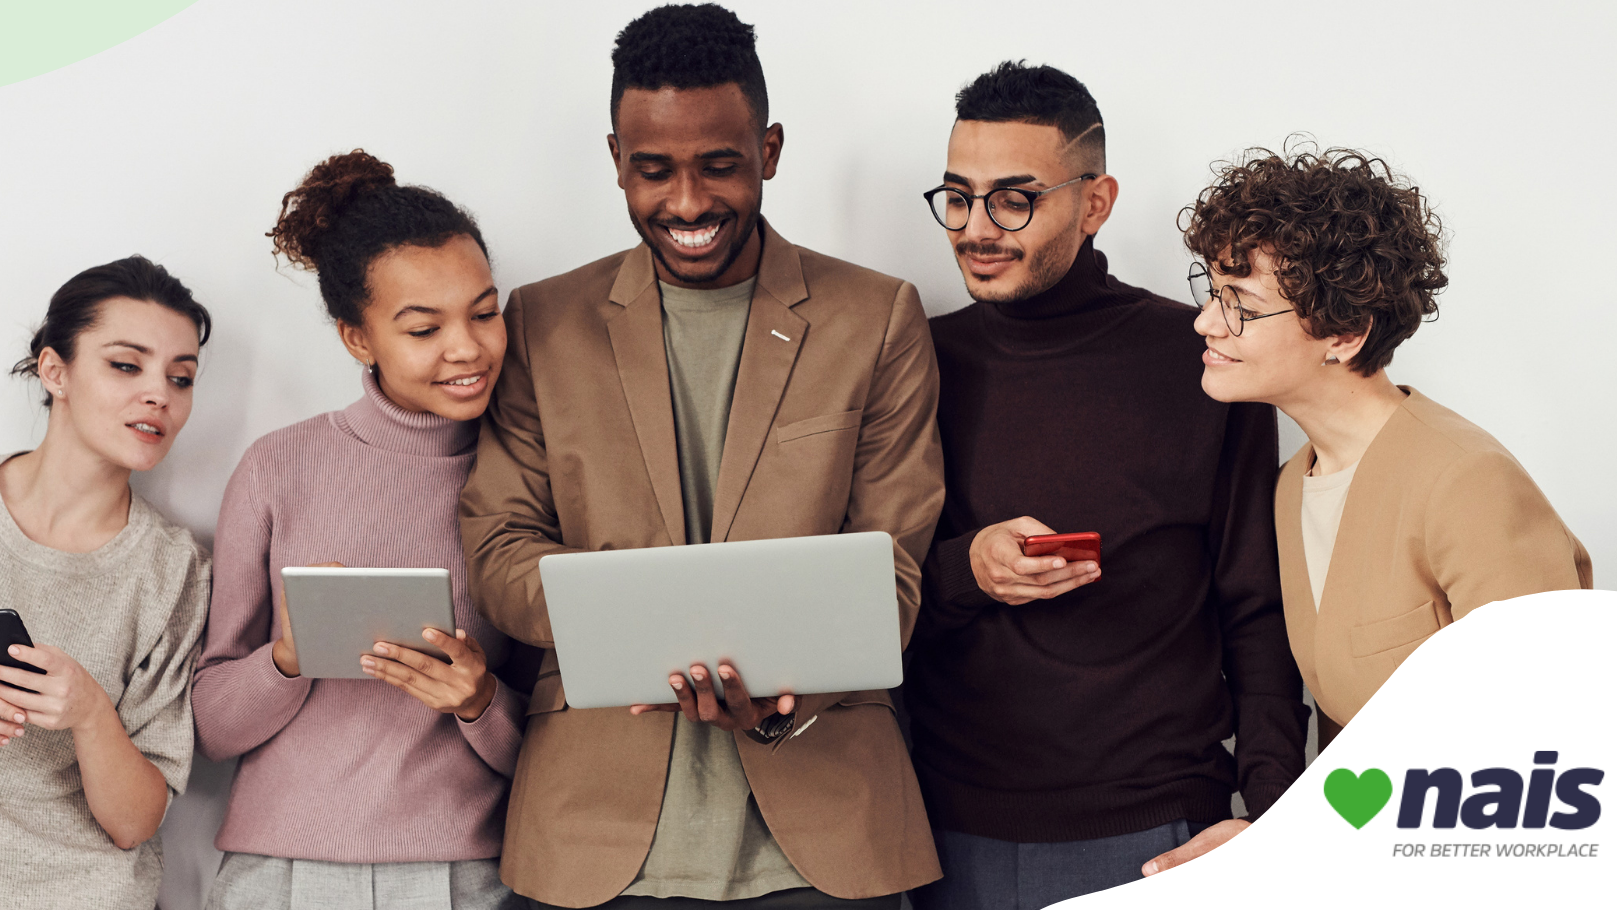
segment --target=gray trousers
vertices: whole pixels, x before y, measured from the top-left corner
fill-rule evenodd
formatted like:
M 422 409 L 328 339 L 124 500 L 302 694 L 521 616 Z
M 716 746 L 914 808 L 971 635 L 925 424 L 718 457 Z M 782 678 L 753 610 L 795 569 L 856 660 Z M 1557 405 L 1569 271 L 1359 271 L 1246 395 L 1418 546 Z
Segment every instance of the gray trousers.
M 937 829 L 933 833 L 944 875 L 943 879 L 911 892 L 910 899 L 916 910 L 1039 910 L 1057 902 L 1144 878 L 1140 868 L 1155 856 L 1181 846 L 1210 825 L 1179 820 L 1143 832 L 1081 841 L 1021 844 Z
M 432 910 L 520 910 L 526 903 L 499 880 L 498 859 L 447 862 L 341 863 L 290 859 L 239 853 L 227 853 L 209 894 L 206 910 Z
M 896 894 L 873 898 L 853 900 L 836 898 L 810 887 L 781 890 L 753 898 L 724 901 L 712 901 L 681 897 L 661 898 L 639 895 L 621 895 L 591 910 L 899 910 L 902 895 Z M 528 906 L 534 910 L 561 910 L 550 905 L 530 900 Z

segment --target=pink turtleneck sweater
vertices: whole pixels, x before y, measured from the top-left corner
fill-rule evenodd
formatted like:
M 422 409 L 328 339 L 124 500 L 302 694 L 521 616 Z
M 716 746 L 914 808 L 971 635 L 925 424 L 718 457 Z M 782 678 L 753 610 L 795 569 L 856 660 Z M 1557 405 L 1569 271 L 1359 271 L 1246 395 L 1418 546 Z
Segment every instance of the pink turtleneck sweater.
M 241 756 L 224 822 L 214 843 L 220 850 L 339 862 L 449 861 L 497 857 L 501 852 L 506 796 L 522 735 L 526 699 L 501 683 L 489 709 L 473 724 L 433 710 L 380 680 L 285 678 L 274 665 L 270 651 L 279 631 L 274 608 L 281 596 L 280 568 L 335 561 L 354 567 L 441 567 L 450 569 L 456 622 L 484 647 L 492 669 L 506 659 L 508 640 L 479 616 L 469 596 L 455 508 L 475 450 L 478 424 L 407 412 L 390 402 L 366 373 L 363 396 L 351 406 L 269 433 L 249 447 L 226 489 L 216 534 L 213 591 L 204 649 L 195 677 L 193 708 L 201 749 L 214 760 Z

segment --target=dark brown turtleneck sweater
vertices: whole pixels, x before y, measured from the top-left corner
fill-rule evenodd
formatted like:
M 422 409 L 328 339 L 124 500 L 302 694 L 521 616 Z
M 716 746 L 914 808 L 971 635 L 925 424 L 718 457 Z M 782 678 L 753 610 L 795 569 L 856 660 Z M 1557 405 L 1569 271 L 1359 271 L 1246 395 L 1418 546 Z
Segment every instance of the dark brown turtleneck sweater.
M 1193 329 L 1194 309 L 1112 279 L 1103 256 L 1087 241 L 1058 285 L 1024 302 L 973 305 L 930 321 L 942 378 L 938 416 L 946 457 L 947 500 L 924 571 L 923 599 L 905 686 L 917 769 L 934 826 L 1018 843 L 1078 840 L 1136 832 L 1181 818 L 1208 823 L 1230 817 L 1230 792 L 1240 789 L 1252 818 L 1264 812 L 1302 771 L 1307 714 L 1282 615 L 1272 505 L 1278 462 L 1276 417 L 1271 406 L 1216 403 L 1200 389 L 1202 341 Z M 975 585 L 968 546 L 981 527 L 1027 514 L 1061 532 L 1098 531 L 1103 536 L 1101 579 L 1058 598 L 1012 607 L 990 599 Z M 1233 758 L 1220 742 L 1237 734 Z

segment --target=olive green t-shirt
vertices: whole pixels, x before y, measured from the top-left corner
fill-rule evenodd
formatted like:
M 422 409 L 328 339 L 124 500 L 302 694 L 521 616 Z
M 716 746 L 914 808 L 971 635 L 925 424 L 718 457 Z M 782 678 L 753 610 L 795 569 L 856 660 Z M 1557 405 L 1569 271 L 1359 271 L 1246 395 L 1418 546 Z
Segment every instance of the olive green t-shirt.
M 763 821 L 742 766 L 733 735 L 708 724 L 688 722 L 681 714 L 676 719 L 666 787 L 652 847 L 637 877 L 623 894 L 733 901 L 808 885 L 783 853 Z M 738 366 L 755 282 L 751 280 L 717 290 L 682 289 L 661 282 L 664 335 L 674 414 L 687 543 L 707 543 L 711 533 L 714 497 Z

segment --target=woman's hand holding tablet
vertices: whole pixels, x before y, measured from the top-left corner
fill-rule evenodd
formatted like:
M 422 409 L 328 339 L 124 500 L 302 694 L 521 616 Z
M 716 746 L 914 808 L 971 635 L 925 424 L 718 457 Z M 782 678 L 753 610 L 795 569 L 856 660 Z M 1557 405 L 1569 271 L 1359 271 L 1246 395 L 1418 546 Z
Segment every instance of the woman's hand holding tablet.
M 452 713 L 468 723 L 477 720 L 492 701 L 496 690 L 495 678 L 487 669 L 485 653 L 477 641 L 461 628 L 452 635 L 442 629 L 428 626 L 420 633 L 424 646 L 417 648 L 401 644 L 400 639 L 371 641 L 370 653 L 356 655 L 361 673 L 394 686 L 437 712 Z M 408 571 L 384 569 L 355 569 L 349 583 L 361 583 L 361 589 L 349 588 L 347 596 L 358 598 L 358 610 L 394 614 L 398 612 L 398 602 L 366 603 L 387 596 L 377 590 L 378 581 L 363 577 Z M 300 675 L 299 659 L 293 637 L 288 599 L 284 587 L 279 609 L 282 635 L 271 652 L 278 669 L 289 678 Z M 335 602 L 328 591 L 324 614 L 349 612 L 356 606 L 346 600 L 340 589 Z M 341 562 L 327 562 L 306 567 L 312 569 L 347 569 Z M 441 576 L 442 596 L 447 598 L 447 577 L 442 570 L 430 570 Z M 305 613 L 302 623 L 323 615 L 321 611 Z M 315 672 L 316 677 L 334 675 L 331 667 L 324 672 Z M 350 675 L 336 670 L 338 677 Z M 442 609 L 450 610 L 446 599 Z
M 457 629 L 453 637 L 435 629 L 427 629 L 421 634 L 427 642 L 444 652 L 451 660 L 447 663 L 413 649 L 378 641 L 374 647 L 377 657 L 365 656 L 360 661 L 364 672 L 401 690 L 439 713 L 453 713 L 467 723 L 476 721 L 492 701 L 496 690 L 495 677 L 487 671 L 485 655 L 480 645 L 464 629 Z

